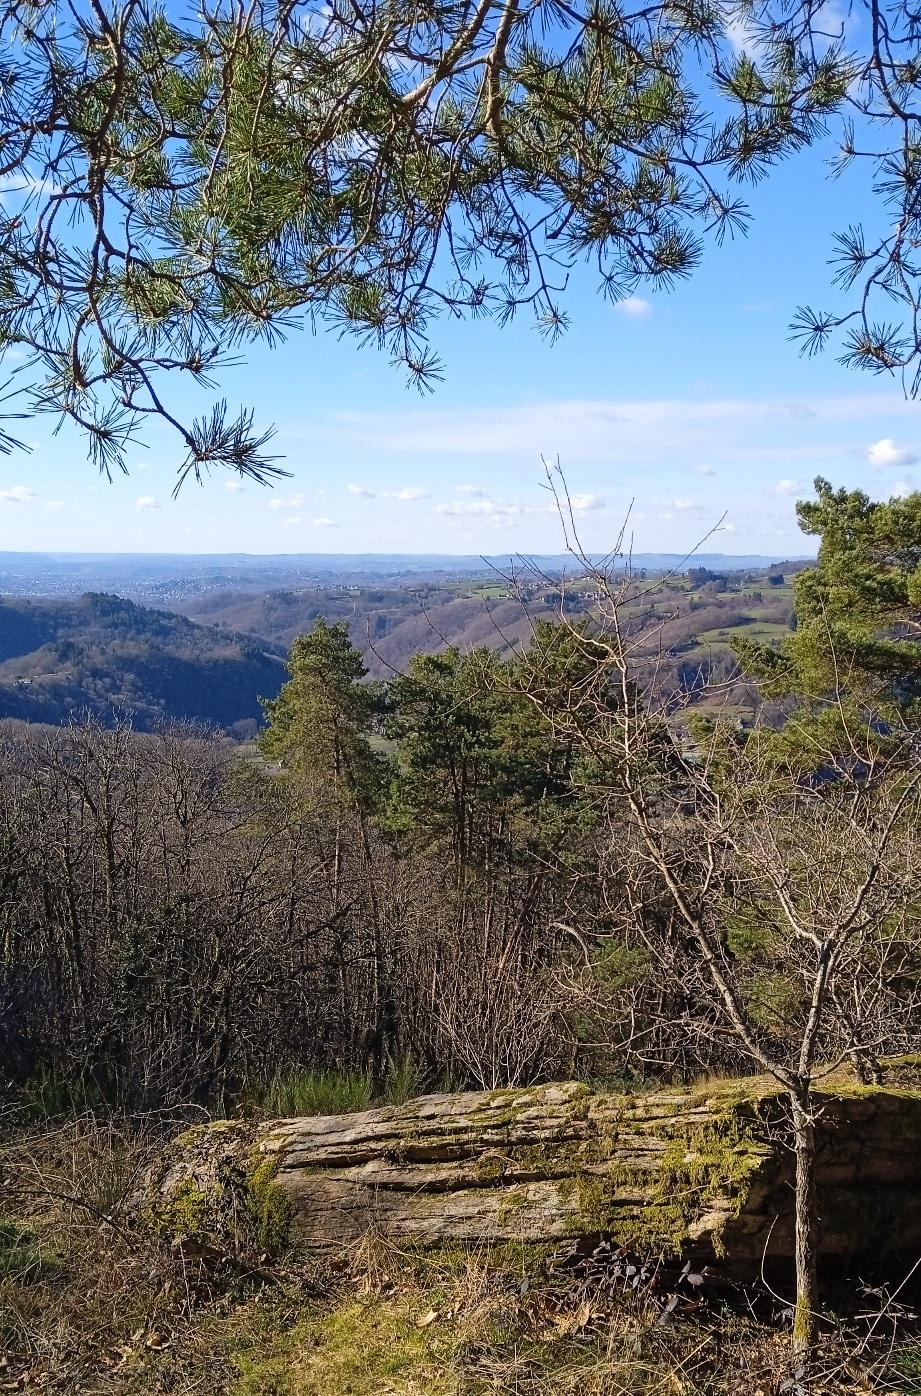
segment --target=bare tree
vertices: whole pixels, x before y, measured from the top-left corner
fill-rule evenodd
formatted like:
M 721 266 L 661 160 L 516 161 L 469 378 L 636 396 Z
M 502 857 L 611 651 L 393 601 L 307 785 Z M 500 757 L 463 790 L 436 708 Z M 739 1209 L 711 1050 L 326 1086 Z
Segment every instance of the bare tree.
M 589 630 L 560 618 L 594 663 L 591 679 L 572 692 L 567 709 L 545 703 L 539 652 L 533 652 L 527 687 L 542 716 L 584 749 L 589 776 L 585 794 L 606 811 L 610 844 L 603 875 L 618 884 L 621 914 L 648 950 L 656 976 L 680 989 L 687 1021 L 701 1038 L 732 1043 L 758 1069 L 772 1076 L 785 1093 L 796 1163 L 795 1233 L 796 1295 L 793 1340 L 796 1357 L 804 1369 L 816 1343 L 819 1312 L 817 1261 L 821 1226 L 816 1197 L 815 1084 L 850 1058 L 862 1080 L 874 1080 L 880 1057 L 915 1007 L 918 928 L 914 905 L 919 876 L 918 830 L 921 825 L 921 763 L 914 733 L 859 720 L 842 703 L 839 715 L 844 747 L 796 750 L 795 734 L 757 721 L 744 733 L 726 703 L 726 689 L 697 689 L 698 720 L 678 701 L 658 639 L 661 621 L 635 623 L 636 596 L 658 583 L 638 587 L 623 556 L 594 564 L 577 542 L 562 476 L 549 473 L 580 574 L 590 577 L 598 597 L 596 622 Z

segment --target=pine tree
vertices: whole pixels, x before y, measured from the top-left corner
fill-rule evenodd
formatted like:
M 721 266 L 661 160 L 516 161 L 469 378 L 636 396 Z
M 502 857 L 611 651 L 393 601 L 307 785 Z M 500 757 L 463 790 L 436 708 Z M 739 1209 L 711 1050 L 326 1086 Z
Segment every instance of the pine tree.
M 762 679 L 767 694 L 794 699 L 799 705 L 796 724 L 788 722 L 783 739 L 786 747 L 805 740 L 816 752 L 842 744 L 846 727 L 871 725 L 882 743 L 891 728 L 917 724 L 921 715 L 921 492 L 877 503 L 861 490 L 835 489 L 821 476 L 814 481 L 818 499 L 796 504 L 802 530 L 820 539 L 817 564 L 800 571 L 794 580 L 796 627 L 779 648 L 738 640 L 735 647 L 744 669 Z
M 267 725 L 261 744 L 267 758 L 279 761 L 308 785 L 335 801 L 355 804 L 366 810 L 374 806 L 386 771 L 386 763 L 374 752 L 370 738 L 374 719 L 381 703 L 378 689 L 363 682 L 367 674 L 360 652 L 351 644 L 346 623 L 329 625 L 320 617 L 310 633 L 295 638 L 288 661 L 290 677 L 276 699 L 265 702 Z
M 880 372 L 917 363 L 917 148 L 913 126 L 921 69 L 902 59 L 915 43 L 911 9 L 889 0 L 871 27 L 886 38 L 856 56 L 826 28 L 828 7 L 811 2 L 633 4 L 450 0 L 437 4 L 268 0 L 256 6 L 199 1 L 181 14 L 138 0 L 102 0 L 84 8 L 6 0 L 0 7 L 0 108 L 5 210 L 0 220 L 0 349 L 19 360 L 11 414 L 47 411 L 86 432 L 94 460 L 105 473 L 126 468 L 126 452 L 152 416 L 177 433 L 179 480 L 222 466 L 261 481 L 280 473 L 251 414 L 217 401 L 190 422 L 169 403 L 167 381 L 177 377 L 209 390 L 222 363 L 254 340 L 276 343 L 291 327 L 316 322 L 384 347 L 417 385 L 431 387 L 442 373 L 428 333 L 439 314 L 508 318 L 524 310 L 551 339 L 567 325 L 565 290 L 573 266 L 588 263 L 603 294 L 617 302 L 643 286 L 662 289 L 693 272 L 706 247 L 746 226 L 743 186 L 816 139 L 836 117 L 843 160 L 867 156 L 884 172 L 877 189 L 893 231 L 879 241 L 851 228 L 840 241 L 841 276 L 858 291 L 855 311 L 800 311 L 796 326 L 809 353 L 841 330 L 850 362 Z

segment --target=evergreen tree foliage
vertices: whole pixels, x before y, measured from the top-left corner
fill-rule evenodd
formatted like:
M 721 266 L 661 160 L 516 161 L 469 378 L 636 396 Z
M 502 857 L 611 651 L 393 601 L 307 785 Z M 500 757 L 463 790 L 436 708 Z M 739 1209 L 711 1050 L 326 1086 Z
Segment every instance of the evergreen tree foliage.
M 843 701 L 882 722 L 917 721 L 921 696 L 921 492 L 876 503 L 862 490 L 835 489 L 821 476 L 815 481 L 817 499 L 798 502 L 797 511 L 802 531 L 820 539 L 817 564 L 798 573 L 795 579 L 796 628 L 778 649 L 741 640 L 735 646 L 744 667 L 765 678 L 770 693 L 793 696 L 831 712 Z
M 178 432 L 180 480 L 222 466 L 262 481 L 280 472 L 250 414 L 218 402 L 189 423 L 169 403 L 164 380 L 177 375 L 208 389 L 222 362 L 256 339 L 274 343 L 293 327 L 315 321 L 381 345 L 420 387 L 435 383 L 442 370 L 429 342 L 429 325 L 438 314 L 509 317 L 524 308 L 550 337 L 566 326 L 565 288 L 571 267 L 586 261 L 614 301 L 645 285 L 664 287 L 691 273 L 708 242 L 737 232 L 747 221 L 741 186 L 818 137 L 835 117 L 843 160 L 867 156 L 878 170 L 886 235 L 851 228 L 840 240 L 841 280 L 858 292 L 853 311 L 800 311 L 796 327 L 810 353 L 842 330 L 847 361 L 881 372 L 916 364 L 917 236 L 916 19 L 903 5 L 858 3 L 871 39 L 853 54 L 829 2 L 609 4 L 606 0 L 448 0 L 444 3 L 202 0 L 180 14 L 141 0 L 97 0 L 84 5 L 7 0 L 1 5 L 0 142 L 6 202 L 0 222 L 0 346 L 17 364 L 11 413 L 47 411 L 82 428 L 102 471 L 125 468 L 126 450 L 152 415 Z M 874 308 L 882 296 L 891 310 L 882 321 Z
M 387 764 L 373 749 L 370 739 L 373 721 L 381 700 L 376 686 L 362 683 L 367 673 L 358 650 L 351 643 L 345 623 L 330 625 L 318 618 L 311 632 L 294 640 L 289 660 L 290 679 L 284 684 L 277 698 L 266 702 L 267 727 L 262 739 L 263 754 L 277 761 L 327 797 L 371 808 L 382 786 Z

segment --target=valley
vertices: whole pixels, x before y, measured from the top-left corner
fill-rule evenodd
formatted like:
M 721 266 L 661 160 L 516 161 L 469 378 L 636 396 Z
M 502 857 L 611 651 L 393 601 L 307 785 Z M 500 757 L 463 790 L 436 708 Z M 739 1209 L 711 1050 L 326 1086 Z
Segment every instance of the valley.
M 133 560 L 69 566 L 68 587 L 106 578 L 121 591 L 46 596 L 0 592 L 0 716 L 55 725 L 86 712 L 107 723 L 126 715 L 142 731 L 166 720 L 192 720 L 215 726 L 240 739 L 251 739 L 261 718 L 260 699 L 274 699 L 285 677 L 284 659 L 296 635 L 308 632 L 317 620 L 346 623 L 371 678 L 386 679 L 402 672 L 414 655 L 456 646 L 462 653 L 483 645 L 506 657 L 526 644 L 535 620 L 560 618 L 598 624 L 600 595 L 593 579 L 550 570 L 560 559 L 542 559 L 502 572 L 480 560 L 480 570 L 457 576 L 471 560 L 459 559 L 454 574 L 406 571 L 406 558 L 395 558 L 389 575 L 371 578 L 357 570 L 331 574 L 322 582 L 280 587 L 265 585 L 269 559 L 259 560 L 224 582 L 211 570 L 205 587 L 195 566 L 180 580 L 172 564 L 161 568 L 148 561 L 142 586 Z M 676 575 L 640 568 L 624 611 L 630 622 L 654 633 L 677 687 L 693 692 L 703 676 L 729 681 L 735 672 L 732 636 L 777 642 L 788 632 L 793 614 L 792 577 L 801 563 L 732 567 L 746 559 L 725 558 L 719 571 L 700 562 Z M 0 574 L 9 588 L 16 584 L 8 565 Z M 741 687 L 733 699 L 745 703 Z

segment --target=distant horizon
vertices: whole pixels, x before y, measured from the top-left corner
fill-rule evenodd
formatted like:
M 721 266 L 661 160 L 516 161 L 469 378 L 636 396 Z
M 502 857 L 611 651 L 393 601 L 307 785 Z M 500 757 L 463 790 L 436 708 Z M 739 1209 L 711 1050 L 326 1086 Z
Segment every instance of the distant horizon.
M 0 549 L 0 559 L 7 557 L 98 558 L 245 558 L 304 559 L 372 558 L 462 560 L 480 559 L 486 561 L 498 558 L 516 559 L 541 558 L 580 560 L 577 556 L 566 552 L 520 549 L 507 553 L 452 552 L 440 551 L 415 552 L 404 550 L 344 550 L 325 552 L 249 552 L 241 550 L 162 550 L 126 549 L 122 550 L 32 548 L 28 549 Z M 759 553 L 696 550 L 685 552 L 662 549 L 645 549 L 626 553 L 607 554 L 592 550 L 585 553 L 589 560 L 610 557 L 614 560 L 656 556 L 691 561 L 696 558 L 734 558 L 762 560 L 767 563 L 774 561 L 813 561 L 815 553 Z

